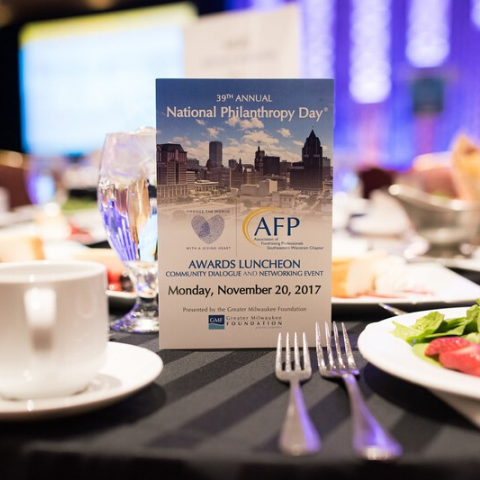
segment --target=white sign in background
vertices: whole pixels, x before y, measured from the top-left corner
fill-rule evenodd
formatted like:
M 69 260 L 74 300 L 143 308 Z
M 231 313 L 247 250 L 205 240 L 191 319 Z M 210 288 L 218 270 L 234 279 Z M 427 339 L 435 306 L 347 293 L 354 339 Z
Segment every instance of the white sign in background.
M 229 12 L 201 17 L 195 23 L 185 27 L 185 72 L 187 78 L 298 78 L 300 70 L 300 18 L 298 8 L 295 4 L 289 4 L 282 8 L 266 12 L 246 11 Z

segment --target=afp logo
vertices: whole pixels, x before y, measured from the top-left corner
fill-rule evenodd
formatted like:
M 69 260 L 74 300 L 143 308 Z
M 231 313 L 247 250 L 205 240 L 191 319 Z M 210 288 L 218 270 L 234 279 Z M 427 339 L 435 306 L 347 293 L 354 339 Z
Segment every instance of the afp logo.
M 301 224 L 299 217 L 282 215 L 280 209 L 273 207 L 265 207 L 254 210 L 247 215 L 244 220 L 242 229 L 245 237 L 250 243 L 259 246 L 256 242 L 257 237 L 264 239 L 277 237 L 290 238 L 294 232 Z

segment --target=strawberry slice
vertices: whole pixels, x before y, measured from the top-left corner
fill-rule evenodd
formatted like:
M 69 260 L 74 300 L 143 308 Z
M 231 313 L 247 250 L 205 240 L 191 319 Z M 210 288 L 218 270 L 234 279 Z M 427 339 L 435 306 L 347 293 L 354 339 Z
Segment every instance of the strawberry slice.
M 428 356 L 433 356 L 441 354 L 441 353 L 460 349 L 468 346 L 473 343 L 464 338 L 460 337 L 441 337 L 434 340 L 429 344 L 424 353 Z
M 458 337 L 443 337 L 433 340 L 425 350 L 426 356 L 438 356 L 439 361 L 443 367 L 459 371 L 468 374 L 476 376 L 480 376 L 480 345 L 472 342 L 464 338 Z
M 457 370 L 471 375 L 480 376 L 480 345 L 470 341 L 470 345 L 460 349 L 440 353 L 439 358 L 440 363 L 446 368 Z

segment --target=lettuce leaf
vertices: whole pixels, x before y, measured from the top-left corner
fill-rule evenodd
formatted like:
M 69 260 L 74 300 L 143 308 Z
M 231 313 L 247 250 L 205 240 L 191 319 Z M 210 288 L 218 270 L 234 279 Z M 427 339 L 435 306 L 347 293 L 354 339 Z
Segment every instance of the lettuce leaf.
M 413 326 L 409 326 L 402 325 L 394 321 L 395 329 L 392 334 L 406 341 L 411 344 L 419 342 L 436 332 L 442 324 L 444 320 L 444 315 L 434 311 L 418 319 Z
M 419 343 L 428 342 L 436 338 L 451 336 L 463 336 L 470 339 L 480 344 L 480 299 L 477 299 L 476 304 L 467 309 L 465 316 L 451 319 L 445 319 L 443 314 L 435 311 L 431 312 L 424 316 L 417 319 L 414 325 L 410 326 L 406 326 L 393 321 L 394 327 L 393 335 L 406 341 L 412 345 Z
M 464 336 L 467 340 L 471 341 L 471 342 L 480 344 L 480 333 L 478 332 L 473 332 Z
M 427 343 L 417 343 L 412 346 L 412 350 L 414 354 L 423 360 L 435 365 L 441 367 L 441 363 L 435 358 L 425 355 L 425 351 L 429 344 Z

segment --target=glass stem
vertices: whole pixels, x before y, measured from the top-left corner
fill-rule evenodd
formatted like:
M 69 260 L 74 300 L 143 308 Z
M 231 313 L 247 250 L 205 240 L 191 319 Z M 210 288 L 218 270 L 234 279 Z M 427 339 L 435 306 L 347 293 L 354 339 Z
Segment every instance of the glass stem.
M 143 299 L 156 299 L 157 295 L 157 286 L 158 282 L 157 275 L 157 266 L 154 264 L 136 264 L 132 262 L 129 266 L 129 275 L 134 285 L 137 296 Z
M 140 309 L 145 312 L 154 312 L 156 316 L 157 312 L 158 305 L 156 297 L 148 297 L 137 296 L 135 304 L 134 309 Z

